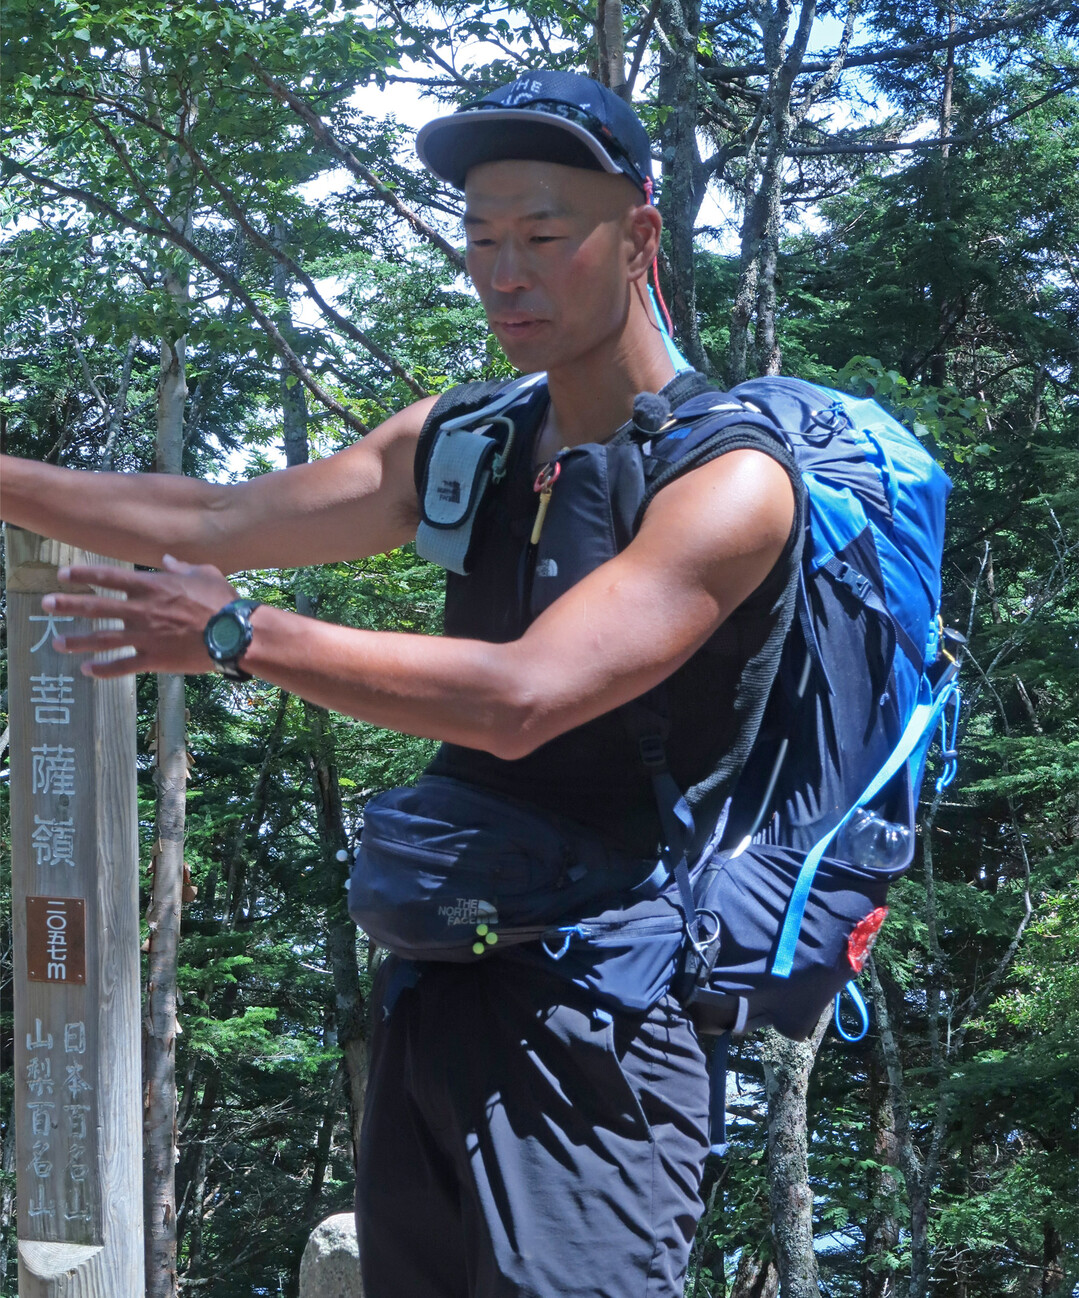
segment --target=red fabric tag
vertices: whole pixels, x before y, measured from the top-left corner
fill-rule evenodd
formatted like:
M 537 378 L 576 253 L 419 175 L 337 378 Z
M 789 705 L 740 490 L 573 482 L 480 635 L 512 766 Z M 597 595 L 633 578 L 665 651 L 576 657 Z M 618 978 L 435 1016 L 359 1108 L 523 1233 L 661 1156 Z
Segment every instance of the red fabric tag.
M 848 938 L 848 958 L 851 968 L 858 973 L 862 972 L 880 929 L 890 910 L 886 907 L 878 907 L 858 923 Z

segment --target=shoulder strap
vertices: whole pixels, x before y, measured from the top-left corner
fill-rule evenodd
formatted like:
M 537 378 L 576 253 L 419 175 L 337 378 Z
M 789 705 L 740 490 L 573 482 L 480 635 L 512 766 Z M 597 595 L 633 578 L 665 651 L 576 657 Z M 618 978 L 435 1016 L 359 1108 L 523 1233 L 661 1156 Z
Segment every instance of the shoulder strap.
M 436 403 L 422 429 L 414 463 L 420 518 L 416 536 L 417 554 L 461 576 L 469 571 L 473 527 L 479 507 L 490 485 L 500 483 L 505 474 L 517 426 L 507 411 L 530 400 L 545 381 L 545 374 L 533 374 L 508 383 L 463 385 L 446 393 Z
M 544 375 L 529 375 L 522 379 L 472 382 L 456 385 L 441 394 L 425 420 L 419 437 L 414 463 L 414 480 L 418 494 L 422 491 L 427 463 L 435 437 L 442 426 L 459 418 L 480 411 L 499 402 L 500 397 L 507 396 L 511 399 L 499 408 L 504 410 L 519 395 L 524 395 L 544 379 Z
M 801 503 L 805 488 L 789 440 L 783 430 L 765 415 L 748 409 L 725 393 L 710 391 L 694 397 L 674 411 L 666 426 L 644 448 L 646 489 L 634 522 L 634 530 L 639 526 L 645 511 L 660 490 L 686 473 L 730 451 L 741 449 L 759 450 L 773 457 L 785 468 L 795 490 L 800 515 L 804 512 Z

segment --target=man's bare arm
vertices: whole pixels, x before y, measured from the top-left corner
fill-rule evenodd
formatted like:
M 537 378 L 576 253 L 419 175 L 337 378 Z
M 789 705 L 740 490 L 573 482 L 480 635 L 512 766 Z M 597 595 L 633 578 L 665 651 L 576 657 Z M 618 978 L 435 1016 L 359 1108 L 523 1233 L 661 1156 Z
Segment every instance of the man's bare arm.
M 794 515 L 793 492 L 784 469 L 762 453 L 746 450 L 728 454 L 668 486 L 650 506 L 639 534 L 625 551 L 590 574 L 547 609 L 520 639 L 509 644 L 350 629 L 306 619 L 277 608 L 261 607 L 253 614 L 254 639 L 243 660 L 244 668 L 311 701 L 390 729 L 485 749 L 505 758 L 521 757 L 548 740 L 643 693 L 679 667 L 770 572 L 788 540 Z M 200 636 L 207 617 L 231 597 L 231 587 L 211 568 L 185 570 L 182 565 L 167 574 L 109 574 L 109 570 L 76 570 L 74 579 L 117 585 L 129 594 L 128 630 L 66 638 L 66 649 L 77 653 L 134 645 L 136 657 L 87 667 L 94 675 L 109 676 L 132 670 L 206 671 L 210 665 Z M 116 601 L 61 595 L 46 597 L 47 607 L 85 617 L 116 616 Z
M 226 573 L 249 568 L 301 566 L 383 552 L 413 537 L 419 519 L 411 465 L 420 428 L 435 399 L 430 397 L 401 411 L 355 445 L 325 459 L 264 475 L 241 484 L 217 485 L 176 475 L 89 473 L 4 456 L 0 481 L 0 515 L 7 521 L 82 548 L 148 566 L 159 566 L 166 552 L 192 563 L 211 563 Z

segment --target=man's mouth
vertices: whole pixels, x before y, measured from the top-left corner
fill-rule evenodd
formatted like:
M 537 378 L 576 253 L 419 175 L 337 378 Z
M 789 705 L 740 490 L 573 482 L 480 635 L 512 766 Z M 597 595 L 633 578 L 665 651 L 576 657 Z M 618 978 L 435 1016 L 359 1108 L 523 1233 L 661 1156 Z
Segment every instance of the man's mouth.
M 542 319 L 527 315 L 509 315 L 496 318 L 492 323 L 494 327 L 511 336 L 525 333 L 545 323 Z

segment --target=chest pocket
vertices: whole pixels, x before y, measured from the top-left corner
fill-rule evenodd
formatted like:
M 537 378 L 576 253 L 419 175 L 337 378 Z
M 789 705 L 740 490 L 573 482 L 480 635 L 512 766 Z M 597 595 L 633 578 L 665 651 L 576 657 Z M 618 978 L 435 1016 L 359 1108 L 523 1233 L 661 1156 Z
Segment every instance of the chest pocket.
M 534 619 L 582 578 L 624 549 L 632 538 L 634 517 L 644 496 L 645 486 L 642 459 L 638 446 L 628 442 L 610 444 L 586 444 L 561 452 L 557 458 L 559 472 L 553 487 L 539 539 L 531 559 L 530 619 Z

